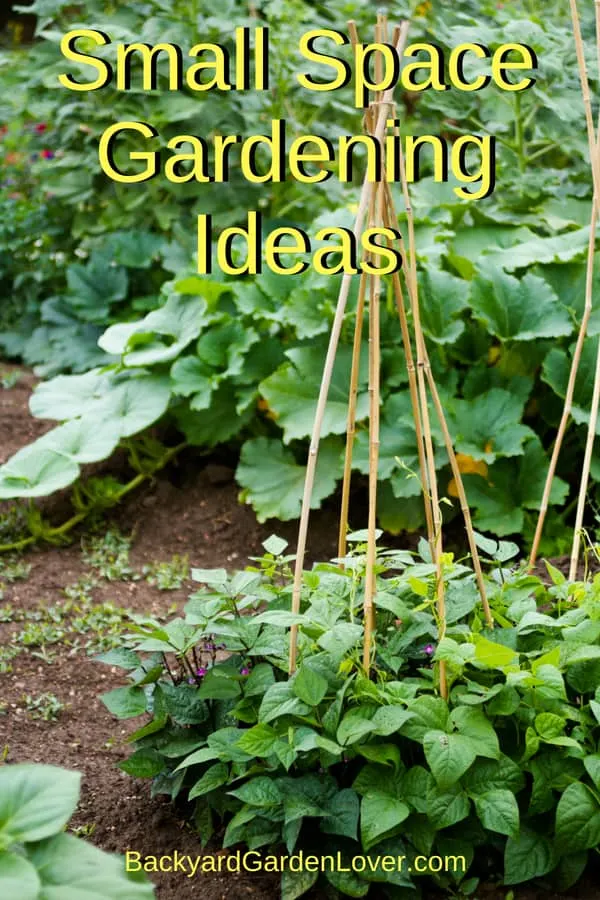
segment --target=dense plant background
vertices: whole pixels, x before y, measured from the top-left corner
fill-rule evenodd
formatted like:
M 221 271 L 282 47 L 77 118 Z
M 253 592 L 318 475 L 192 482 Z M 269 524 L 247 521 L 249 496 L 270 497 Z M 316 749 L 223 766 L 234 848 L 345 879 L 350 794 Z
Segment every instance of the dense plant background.
M 22 360 L 50 379 L 33 395 L 32 414 L 69 423 L 0 468 L 0 497 L 42 496 L 76 481 L 80 464 L 104 458 L 156 422 L 172 421 L 188 443 L 205 449 L 226 443 L 240 449 L 237 480 L 259 517 L 293 518 L 299 511 L 306 443 L 338 285 L 337 277 L 262 275 L 252 279 L 201 278 L 194 273 L 195 215 L 210 211 L 217 228 L 243 221 L 247 209 L 261 208 L 267 229 L 278 223 L 300 224 L 313 234 L 320 223 L 349 224 L 357 191 L 332 180 L 309 189 L 292 181 L 272 187 L 247 184 L 234 167 L 229 185 L 171 184 L 161 177 L 139 185 L 119 185 L 102 174 L 97 159 L 98 137 L 110 123 L 131 118 L 151 122 L 160 131 L 160 146 L 177 133 L 257 132 L 273 118 L 285 117 L 292 131 L 337 135 L 361 130 L 350 90 L 310 95 L 293 82 L 298 60 L 291 51 L 299 35 L 314 24 L 343 27 L 351 16 L 366 40 L 374 15 L 368 2 L 303 3 L 298 0 L 268 0 L 254 8 L 226 0 L 212 16 L 193 2 L 89 3 L 84 8 L 51 0 L 37 0 L 38 38 L 34 45 L 2 53 L 2 153 L 0 187 L 0 346 L 7 357 Z M 540 60 L 537 85 L 522 95 L 494 90 L 398 95 L 398 109 L 404 133 L 493 133 L 498 139 L 497 191 L 487 200 L 467 203 L 427 174 L 413 188 L 424 331 L 479 529 L 530 536 L 567 380 L 571 349 L 582 312 L 585 260 L 592 194 L 579 85 L 568 14 L 560 4 L 480 4 L 463 0 L 439 11 L 429 3 L 393 6 L 394 18 L 412 14 L 411 41 L 427 38 L 447 47 L 472 39 L 491 46 L 512 40 L 530 43 Z M 57 85 L 57 74 L 66 69 L 57 44 L 68 27 L 100 25 L 115 41 L 176 42 L 187 48 L 199 34 L 207 40 L 228 41 L 232 23 L 271 26 L 272 91 L 262 93 L 204 93 L 156 91 L 69 93 Z M 416 465 L 415 440 L 397 321 L 390 301 L 383 312 L 383 386 L 380 521 L 389 531 L 416 530 L 423 524 L 418 479 L 406 476 Z M 582 449 L 600 319 L 593 313 L 575 397 L 575 407 L 553 495 L 545 550 L 560 551 Z M 327 418 L 315 499 L 320 502 L 334 491 L 340 472 L 353 315 L 351 303 Z M 366 472 L 366 371 L 361 383 L 355 469 Z M 452 499 L 455 491 L 444 451 L 437 461 L 443 491 Z M 591 11 L 584 11 L 586 34 L 593 28 Z M 596 86 L 596 62 L 590 53 L 589 72 Z M 98 441 L 98 413 L 105 425 Z
M 480 877 L 499 876 L 506 887 L 552 874 L 552 889 L 565 889 L 579 879 L 600 839 L 599 581 L 571 584 L 550 565 L 551 587 L 510 563 L 518 552 L 516 544 L 477 537 L 489 570 L 486 582 L 495 628 L 486 627 L 471 569 L 446 554 L 447 630 L 441 641 L 435 601 L 436 569 L 424 540 L 418 557 L 404 551 L 381 551 L 378 560 L 378 617 L 371 677 L 362 668 L 365 533 L 349 535 L 353 551 L 340 565 L 319 564 L 304 574 L 300 614 L 290 613 L 291 575 L 285 541 L 271 536 L 257 565 L 229 577 L 225 570 L 192 570 L 192 577 L 205 586 L 192 595 L 182 615 L 167 622 L 137 615 L 126 643 L 99 658 L 126 670 L 130 683 L 103 695 L 104 704 L 121 719 L 151 715 L 131 737 L 135 751 L 119 766 L 132 776 L 151 778 L 153 793 L 170 795 L 193 820 L 205 844 L 217 832 L 226 848 L 242 844 L 252 849 L 285 846 L 288 853 L 340 854 L 346 865 L 323 875 L 343 896 L 363 897 L 376 882 L 386 897 L 416 897 L 423 882 L 414 864 L 416 856 L 464 856 L 464 866 L 443 873 L 427 872 L 450 897 L 474 894 Z M 365 853 L 375 860 L 403 853 L 413 872 L 350 871 L 349 859 Z M 282 900 L 300 897 L 318 880 L 318 871 L 282 874 Z M 299 627 L 299 659 L 296 674 L 288 678 L 289 626 Z M 447 665 L 450 693 L 447 701 L 438 694 L 438 663 Z

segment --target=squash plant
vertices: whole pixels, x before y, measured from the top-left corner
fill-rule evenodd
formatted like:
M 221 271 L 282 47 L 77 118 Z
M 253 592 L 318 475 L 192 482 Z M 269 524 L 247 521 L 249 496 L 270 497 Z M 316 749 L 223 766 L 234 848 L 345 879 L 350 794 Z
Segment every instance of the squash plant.
M 63 94 L 46 86 L 62 65 L 55 44 L 74 11 L 60 0 L 36 4 L 44 37 L 33 50 L 41 63 L 26 80 L 14 61 L 15 96 L 30 116 L 51 120 L 62 155 L 39 173 L 40 184 L 74 211 L 73 236 L 87 260 L 69 259 L 62 289 L 53 284 L 34 318 L 23 321 L 26 335 L 0 334 L 6 352 L 22 355 L 48 373 L 70 368 L 76 377 L 59 376 L 40 386 L 32 398 L 31 413 L 62 424 L 0 467 L 0 498 L 29 500 L 30 537 L 63 538 L 70 528 L 43 523 L 31 499 L 75 483 L 73 523 L 118 499 L 127 485 L 80 479 L 82 465 L 108 458 L 118 445 L 127 449 L 136 477 L 156 471 L 174 449 L 158 446 L 155 425 L 176 425 L 183 443 L 208 451 L 227 442 L 240 452 L 237 474 L 242 499 L 252 505 L 260 520 L 299 515 L 306 447 L 337 289 L 337 278 L 308 273 L 292 278 L 267 272 L 253 279 L 200 278 L 194 271 L 194 212 L 211 212 L 218 227 L 238 221 L 259 202 L 253 186 L 233 182 L 216 198 L 209 185 L 172 185 L 157 178 L 143 186 L 109 186 L 98 175 L 95 140 L 110 121 L 129 118 L 128 94 L 96 92 L 58 109 Z M 591 195 L 584 137 L 577 126 L 583 116 L 570 30 L 560 9 L 530 9 L 530 19 L 518 18 L 512 4 L 484 6 L 463 0 L 449 10 L 419 5 L 410 33 L 449 46 L 476 38 L 494 46 L 501 27 L 503 39 L 526 40 L 538 54 L 537 84 L 523 96 L 493 92 L 426 92 L 399 114 L 408 131 L 455 134 L 462 128 L 497 135 L 499 189 L 483 202 L 469 203 L 457 198 L 452 184 L 434 183 L 424 157 L 422 179 L 410 188 L 416 228 L 423 328 L 477 527 L 498 534 L 531 537 L 551 447 L 565 394 L 575 336 L 582 316 Z M 259 11 L 271 25 L 273 80 L 281 90 L 246 97 L 243 109 L 235 96 L 173 94 L 163 89 L 136 97 L 136 115 L 155 123 L 168 138 L 202 117 L 203 129 L 256 131 L 256 120 L 284 115 L 304 131 L 356 130 L 355 115 L 340 93 L 304 96 L 294 83 L 290 47 L 306 27 L 306 5 L 294 0 L 268 0 Z M 420 529 L 423 520 L 414 431 L 393 303 L 382 303 L 382 387 L 379 522 L 390 532 Z M 553 490 L 544 553 L 564 550 L 564 515 L 556 510 L 570 498 L 570 484 L 581 463 L 600 319 L 593 311 L 575 392 L 572 419 Z M 233 1 L 212 17 L 184 0 L 170 7 L 134 3 L 107 11 L 106 30 L 152 42 L 158 33 L 177 41 L 183 25 L 195 19 L 207 38 L 223 39 L 238 12 Z M 350 225 L 354 189 L 333 179 L 307 193 L 290 182 L 260 196 L 266 224 Z M 353 315 L 350 305 L 326 418 L 315 496 L 316 505 L 334 492 L 341 467 Z M 354 468 L 359 477 L 367 471 L 366 368 L 360 378 Z M 436 462 L 441 489 L 452 502 L 456 491 L 439 434 L 433 437 L 440 448 Z M 347 6 L 340 0 L 309 12 L 343 28 Z M 368 3 L 352 5 L 360 29 L 370 14 Z M 594 16 L 584 13 L 584 37 L 592 33 Z M 591 476 L 600 476 L 599 460 L 594 456 Z M 404 229 L 401 196 L 394 197 Z M 140 203 L 149 214 L 140 229 Z
M 376 888 L 388 896 L 416 896 L 426 877 L 448 891 L 474 892 L 478 878 L 500 878 L 505 886 L 551 877 L 553 888 L 573 885 L 584 871 L 589 852 L 600 845 L 600 626 L 600 579 L 571 585 L 550 565 L 551 588 L 510 562 L 518 551 L 515 545 L 477 537 L 489 563 L 488 587 L 496 628 L 486 629 L 471 568 L 447 555 L 445 565 L 448 623 L 446 635 L 440 642 L 435 614 L 435 569 L 424 541 L 418 556 L 405 551 L 379 551 L 376 599 L 378 614 L 371 678 L 362 671 L 362 600 L 365 560 L 362 532 L 348 537 L 355 549 L 349 556 L 304 572 L 300 614 L 290 614 L 291 574 L 285 541 L 271 537 L 256 565 L 230 577 L 225 570 L 194 570 L 191 575 L 204 586 L 191 596 L 182 616 L 166 622 L 136 615 L 124 645 L 99 658 L 127 671 L 130 684 L 103 695 L 103 702 L 117 718 L 149 716 L 132 736 L 133 754 L 119 766 L 132 776 L 152 778 L 152 792 L 169 794 L 195 825 L 203 844 L 214 838 L 227 847 L 242 845 L 267 852 L 330 855 L 346 864 L 325 868 L 321 877 L 345 896 L 363 897 Z M 464 858 L 460 872 L 385 872 L 376 862 L 386 855 Z M 319 879 L 319 871 L 295 873 L 286 869 L 282 875 L 282 898 L 300 897 Z M 299 626 L 298 670 L 287 676 L 290 625 Z M 447 703 L 438 693 L 438 661 L 446 660 L 450 691 Z M 362 853 L 373 861 L 363 872 L 354 871 L 348 861 Z

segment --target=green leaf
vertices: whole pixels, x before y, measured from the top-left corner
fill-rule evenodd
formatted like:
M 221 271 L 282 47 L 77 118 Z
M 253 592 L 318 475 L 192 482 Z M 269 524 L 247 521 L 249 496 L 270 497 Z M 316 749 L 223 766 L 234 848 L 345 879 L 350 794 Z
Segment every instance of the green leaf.
M 225 763 L 219 762 L 210 767 L 203 775 L 192 787 L 187 798 L 190 800 L 210 792 L 216 789 L 227 782 L 229 778 L 229 768 Z
M 290 451 L 283 447 L 279 440 L 260 437 L 245 441 L 236 474 L 237 481 L 243 488 L 242 498 L 253 506 L 260 523 L 273 516 L 285 521 L 299 517 L 304 487 L 306 470 L 304 465 L 299 465 Z M 318 508 L 323 500 L 332 493 L 341 474 L 339 462 L 341 449 L 338 444 L 324 441 L 319 451 L 311 508 Z
M 400 731 L 405 722 L 415 717 L 415 714 L 399 706 L 390 705 L 381 707 L 376 711 L 371 720 L 374 733 L 381 736 L 386 736 L 394 734 Z
M 545 483 L 548 461 L 539 438 L 535 437 L 526 442 L 523 455 L 516 459 L 500 459 L 490 467 L 487 479 L 477 475 L 464 474 L 463 479 L 470 504 L 477 509 L 477 523 L 479 528 L 490 531 L 500 536 L 517 532 L 522 530 L 524 518 L 523 509 L 539 510 Z M 555 477 L 550 497 L 550 504 L 559 504 L 563 502 L 568 492 L 568 485 L 561 479 Z
M 566 726 L 566 720 L 561 716 L 551 713 L 541 713 L 535 717 L 535 728 L 542 739 L 546 740 L 550 740 L 563 734 Z
M 492 724 L 480 708 L 460 706 L 452 711 L 450 718 L 458 731 L 468 737 L 478 756 L 482 756 L 494 759 L 499 758 L 500 750 L 497 735 Z
M 585 768 L 596 788 L 600 790 L 600 753 L 596 753 L 585 757 L 583 761 Z
M 362 797 L 360 813 L 360 827 L 363 850 L 367 851 L 378 842 L 380 838 L 390 832 L 404 821 L 410 813 L 410 809 L 405 802 L 390 795 L 379 791 L 369 791 Z
M 467 795 L 461 790 L 459 785 L 455 784 L 446 791 L 440 790 L 436 787 L 430 788 L 426 796 L 427 802 L 425 812 L 437 831 L 452 826 L 468 817 L 472 805 Z
M 144 690 L 140 687 L 122 687 L 113 690 L 99 697 L 103 703 L 112 714 L 119 718 L 131 718 L 139 716 L 146 712 L 147 708 L 147 700 Z
M 358 742 L 367 734 L 374 730 L 374 725 L 367 711 L 359 707 L 351 709 L 345 714 L 337 730 L 336 738 L 339 744 L 346 746 Z
M 196 693 L 198 698 L 204 700 L 221 700 L 234 699 L 240 696 L 241 692 L 241 688 L 237 681 L 227 676 L 226 673 L 219 673 L 218 668 L 211 668 L 204 677 L 201 684 Z
M 95 405 L 110 390 L 114 380 L 113 372 L 104 373 L 99 369 L 94 369 L 82 375 L 60 375 L 50 380 L 37 385 L 30 398 L 29 405 L 31 414 L 38 418 L 61 421 L 82 416 L 90 411 L 90 406 Z
M 30 862 L 19 854 L 0 850 L 0 896 L 7 898 L 19 898 L 19 900 L 39 900 L 41 883 L 35 868 Z
M 134 752 L 128 759 L 123 761 L 118 764 L 119 768 L 135 778 L 151 778 L 160 773 L 165 767 L 165 762 L 161 753 L 149 747 L 144 747 Z
M 37 448 L 47 448 L 63 454 L 73 459 L 75 463 L 84 464 L 104 460 L 112 454 L 120 440 L 121 434 L 118 421 L 105 420 L 99 430 L 96 416 L 85 415 L 78 419 L 70 421 L 48 432 L 34 443 Z
M 450 425 L 454 440 L 456 451 L 491 464 L 496 458 L 522 455 L 524 441 L 532 436 L 531 429 L 520 424 L 523 412 L 524 403 L 522 399 L 500 388 L 494 388 L 472 400 L 456 400 Z
M 427 813 L 429 806 L 428 794 L 433 793 L 438 794 L 433 777 L 430 772 L 421 766 L 417 765 L 405 772 L 402 778 L 400 795 L 419 813 L 423 814 Z
M 243 731 L 237 742 L 238 746 L 247 753 L 252 756 L 264 757 L 269 756 L 274 752 L 274 745 L 278 739 L 278 735 L 272 727 L 264 723 L 260 723 L 249 729 Z
M 423 738 L 423 745 L 426 758 L 437 783 L 442 790 L 452 787 L 468 769 L 475 760 L 477 753 L 477 746 L 470 738 L 460 734 L 448 734 L 439 730 L 427 731 Z
M 421 276 L 419 296 L 421 310 L 421 323 L 426 335 L 439 344 L 453 343 L 464 330 L 464 322 L 456 316 L 469 305 L 470 284 L 441 269 L 427 267 Z
M 280 805 L 282 801 L 281 793 L 277 785 L 272 779 L 267 776 L 259 776 L 245 783 L 240 788 L 227 792 L 246 804 L 257 807 L 271 807 Z
M 585 339 L 578 367 L 571 410 L 572 419 L 578 424 L 589 424 L 598 343 L 598 337 Z M 551 349 L 545 358 L 541 376 L 543 381 L 547 383 L 558 397 L 565 398 L 574 353 L 576 344 L 570 344 L 568 351 L 555 347 Z M 600 419 L 595 432 L 600 435 Z
M 67 487 L 79 477 L 80 469 L 76 462 L 63 454 L 51 449 L 39 448 L 37 442 L 20 450 L 0 468 L 0 500 L 21 497 L 31 498 L 45 496 Z
M 279 682 L 272 685 L 267 691 L 262 701 L 258 714 L 259 722 L 267 723 L 286 715 L 304 716 L 312 712 L 309 706 L 294 695 L 292 684 L 288 682 Z
M 170 372 L 173 393 L 181 396 L 188 397 L 194 394 L 200 394 L 206 398 L 206 407 L 210 401 L 210 396 L 214 387 L 213 380 L 208 371 L 206 365 L 195 356 L 187 356 L 178 358 L 174 363 Z
M 581 228 L 552 237 L 535 237 L 520 243 L 509 249 L 495 251 L 489 254 L 494 264 L 510 271 L 520 268 L 525 268 L 535 264 L 546 264 L 558 262 L 569 262 L 584 254 L 589 242 L 589 226 Z
M 562 853 L 568 854 L 595 847 L 600 844 L 600 804 L 594 794 L 581 781 L 568 786 L 558 802 L 556 814 L 556 842 Z
M 514 837 L 519 833 L 519 810 L 516 799 L 512 791 L 505 789 L 495 789 L 475 797 L 475 802 L 477 813 L 482 824 L 485 828 L 498 833 Z
M 323 366 L 325 354 L 319 347 L 309 346 L 286 351 L 290 362 L 285 364 L 260 384 L 259 390 L 275 415 L 278 424 L 283 430 L 285 443 L 309 436 L 312 431 L 320 384 L 320 376 Z M 322 436 L 345 433 L 347 421 L 348 388 L 351 365 L 351 347 L 341 346 L 338 351 L 322 427 Z M 360 382 L 356 416 L 357 422 L 366 417 L 368 410 L 368 394 L 362 389 L 366 376 L 366 368 L 363 363 L 363 374 Z
M 307 893 L 317 880 L 319 875 L 318 871 L 310 871 L 304 868 L 297 872 L 293 872 L 289 869 L 285 868 L 281 876 L 281 900 L 295 900 Z
M 520 280 L 507 274 L 500 265 L 487 263 L 482 269 L 482 276 L 475 279 L 472 285 L 472 307 L 476 315 L 483 320 L 488 330 L 502 341 L 530 341 L 540 338 L 553 338 L 572 334 L 573 325 L 567 312 L 550 286 L 545 280 L 529 273 Z
M 35 764 L 17 764 L 0 766 L 0 847 L 8 847 L 15 843 L 39 841 L 49 837 L 64 828 L 76 809 L 78 800 L 81 774 L 49 765 Z
M 28 857 L 40 874 L 42 883 L 41 897 L 45 900 L 151 900 L 155 896 L 153 887 L 142 872 L 126 872 L 124 858 L 106 852 L 69 834 L 60 834 L 27 849 Z
M 109 327 L 98 341 L 99 346 L 109 354 L 122 356 L 124 364 L 129 367 L 145 366 L 170 361 L 178 357 L 183 349 L 200 334 L 203 327 L 210 319 L 207 313 L 207 303 L 203 298 L 171 294 L 164 306 L 154 310 L 136 323 L 120 323 Z
M 299 669 L 292 682 L 292 686 L 294 694 L 310 706 L 314 707 L 320 704 L 328 690 L 328 682 L 324 677 L 304 663 Z
M 165 245 L 163 237 L 152 232 L 138 229 L 134 229 L 126 231 L 115 231 L 108 235 L 103 245 L 103 250 L 118 263 L 129 268 L 149 268 Z
M 497 669 L 503 669 L 515 663 L 517 659 L 517 655 L 515 651 L 504 645 L 488 639 L 478 634 L 472 636 L 472 640 L 475 645 L 475 660 L 480 664 L 486 668 Z
M 196 395 L 192 404 L 184 404 L 176 408 L 174 412 L 178 425 L 189 443 L 196 446 L 205 446 L 212 447 L 227 441 L 239 432 L 251 419 L 254 411 L 252 406 L 248 406 L 244 409 L 239 409 L 239 398 L 234 386 L 228 382 L 223 382 L 210 396 L 210 403 L 206 405 L 197 403 L 200 395 Z
M 425 734 L 432 729 L 446 731 L 449 724 L 449 715 L 447 703 L 443 698 L 423 694 L 408 704 L 409 711 L 414 714 L 414 718 L 408 721 L 402 726 L 401 733 L 413 740 L 421 742 Z
M 525 787 L 525 777 L 519 766 L 508 756 L 501 754 L 497 760 L 485 759 L 477 759 L 466 774 L 461 782 L 467 792 L 474 797 L 480 794 L 484 794 L 488 791 L 500 790 L 506 788 L 517 794 Z
M 171 395 L 168 377 L 153 375 L 147 376 L 131 377 L 115 385 L 94 405 L 93 413 L 98 423 L 105 419 L 110 426 L 117 425 L 121 437 L 129 437 L 143 430 L 160 419 L 167 409 Z
M 547 874 L 555 867 L 557 861 L 551 842 L 545 837 L 526 827 L 522 827 L 520 833 L 515 837 L 509 837 L 505 848 L 504 865 L 505 869 L 504 882 L 507 885 L 519 884 Z
M 262 542 L 262 545 L 266 552 L 271 554 L 275 557 L 277 557 L 284 553 L 285 550 L 288 546 L 288 541 L 275 535 L 271 535 L 268 539 Z
M 321 825 L 321 832 L 343 836 L 356 841 L 360 808 L 360 801 L 356 792 L 350 788 L 345 788 L 335 794 L 328 806 L 329 818 L 324 819 Z

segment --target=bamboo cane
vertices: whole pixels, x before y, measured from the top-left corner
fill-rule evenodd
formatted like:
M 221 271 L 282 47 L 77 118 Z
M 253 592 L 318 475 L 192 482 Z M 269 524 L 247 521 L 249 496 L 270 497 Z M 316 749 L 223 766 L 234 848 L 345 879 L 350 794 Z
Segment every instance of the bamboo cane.
M 367 277 L 363 270 L 360 277 L 353 345 L 346 436 L 346 441 L 338 540 L 338 557 L 343 558 L 346 554 L 350 488 L 354 439 L 355 435 L 356 413 L 360 364 L 360 354 L 362 335 Z
M 595 238 L 598 215 L 598 198 L 600 194 L 600 146 L 594 126 L 587 70 L 576 0 L 570 0 L 570 4 L 581 89 L 585 113 L 588 142 L 594 187 L 594 198 L 592 208 L 588 249 L 584 310 L 571 365 L 563 409 L 544 487 L 541 504 L 529 560 L 529 571 L 535 566 L 549 504 L 552 486 L 563 440 L 571 413 L 576 380 L 593 304 L 592 290 L 593 260 L 595 249 Z M 596 26 L 597 52 L 600 72 L 600 5 L 596 1 Z M 579 540 L 574 536 L 573 552 L 577 558 L 579 550 Z
M 570 563 L 569 579 L 573 581 L 576 577 L 586 497 L 600 401 L 600 341 L 598 342 L 593 392 L 581 480 L 579 489 Z M 595 134 L 586 64 L 578 10 L 576 0 L 570 0 L 570 6 L 578 65 L 585 112 L 594 186 L 594 197 L 593 212 L 600 201 L 600 154 L 598 150 L 598 141 Z M 591 305 L 596 223 L 593 213 L 588 256 L 588 270 L 586 282 L 586 289 Z M 600 59 L 600 32 L 596 32 L 597 55 Z M 596 8 L 596 24 L 600 21 Z
M 432 558 L 436 567 L 436 587 L 439 640 L 444 639 L 446 628 L 445 594 L 442 563 L 442 519 L 438 493 L 434 451 L 432 438 L 424 370 L 427 364 L 425 342 L 420 320 L 416 263 L 416 246 L 413 216 L 401 142 L 399 142 L 399 165 L 401 182 L 405 205 L 408 234 L 408 246 L 410 261 L 403 255 L 403 269 L 409 295 L 414 327 L 417 357 L 417 376 L 427 462 L 434 526 L 434 543 L 432 547 Z M 446 664 L 445 660 L 440 660 L 439 667 L 440 695 L 446 700 L 448 695 Z M 398 136 L 399 130 L 396 124 L 395 129 Z
M 392 284 L 395 303 L 399 318 L 406 362 L 412 411 L 415 427 L 417 448 L 428 539 L 430 546 L 433 542 L 433 522 L 430 492 L 428 486 L 428 477 L 420 410 L 416 370 L 414 362 L 401 282 L 398 272 L 393 272 L 392 277 Z M 384 204 L 384 220 L 386 227 L 393 228 L 397 223 L 391 202 L 391 192 L 386 184 L 386 195 L 389 201 Z
M 371 642 L 374 629 L 374 598 L 376 591 L 376 507 L 378 476 L 380 388 L 380 333 L 379 310 L 381 286 L 381 277 L 377 272 L 370 277 L 369 318 L 369 486 L 367 550 L 364 607 L 364 625 L 363 668 L 367 674 L 370 669 Z M 382 188 L 380 183 L 375 193 L 372 210 L 371 227 L 375 227 L 381 221 L 382 209 Z
M 307 463 L 298 537 L 292 597 L 292 613 L 298 613 L 300 608 L 301 585 L 308 529 L 310 507 L 323 419 L 344 315 L 352 276 L 348 274 L 343 274 L 323 372 L 313 427 Z M 360 196 L 354 227 L 354 236 L 359 240 L 365 215 L 374 186 L 365 176 Z M 378 107 L 377 122 L 375 130 L 375 136 L 381 143 L 386 125 L 386 104 L 392 102 L 394 86 L 385 91 L 382 102 Z M 289 671 L 291 675 L 296 670 L 298 625 L 292 625 L 290 630 Z M 402 22 L 395 47 L 397 53 L 401 56 L 407 41 L 409 22 Z
M 427 350 L 425 346 L 426 373 L 429 386 L 437 416 L 441 427 L 447 452 L 458 492 L 461 509 L 463 515 L 478 588 L 487 625 L 492 628 L 494 623 L 487 597 L 481 564 L 462 476 L 459 467 L 439 394 L 431 368 Z M 403 333 L 407 327 L 401 286 L 396 272 L 397 285 L 394 280 L 394 289 L 399 298 L 397 305 Z M 392 222 L 397 221 L 391 190 L 387 187 L 387 206 L 388 212 L 386 223 L 392 228 Z

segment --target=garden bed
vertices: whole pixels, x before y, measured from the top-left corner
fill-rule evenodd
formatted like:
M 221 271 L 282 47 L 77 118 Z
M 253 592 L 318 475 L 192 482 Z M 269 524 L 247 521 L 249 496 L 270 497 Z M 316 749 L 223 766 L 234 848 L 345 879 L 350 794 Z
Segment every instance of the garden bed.
M 78 541 L 65 548 L 44 547 L 24 554 L 21 561 L 31 568 L 24 579 L 6 582 L 0 608 L 6 611 L 0 624 L 0 646 L 26 631 L 31 636 L 36 625 L 51 627 L 48 616 L 35 620 L 40 608 L 52 609 L 63 637 L 46 632 L 50 642 L 22 646 L 22 652 L 11 661 L 12 671 L 0 676 L 4 744 L 7 762 L 45 762 L 83 771 L 82 801 L 70 827 L 106 850 L 122 852 L 129 849 L 157 857 L 178 852 L 197 856 L 200 842 L 164 797 L 151 798 L 148 783 L 133 780 L 116 766 L 128 753 L 126 739 L 139 722 L 117 723 L 99 700 L 99 695 L 123 683 L 122 673 L 94 662 L 84 644 L 97 641 L 119 627 L 120 609 L 158 616 L 183 605 L 193 584 L 184 579 L 175 590 L 161 591 L 143 575 L 145 567 L 187 556 L 192 566 L 239 568 L 261 551 L 261 542 L 275 531 L 294 543 L 296 523 L 257 523 L 251 509 L 239 504 L 232 468 L 212 460 L 199 470 L 185 464 L 164 474 L 152 486 L 131 497 L 119 511 L 109 535 L 135 535 L 130 554 L 125 548 L 110 569 L 101 535 L 94 559 L 87 537 L 87 557 Z M 273 898 L 278 892 L 277 875 L 198 874 L 194 883 L 178 872 L 155 875 L 159 900 L 184 900 L 197 894 L 201 877 L 202 895 L 208 899 L 243 897 Z M 29 417 L 26 403 L 34 380 L 27 371 L 19 370 L 20 378 L 10 390 L 0 390 L 0 431 L 4 458 L 44 430 L 44 424 Z M 315 514 L 309 552 L 322 558 L 335 555 L 336 509 L 334 504 Z M 517 900 L 551 899 L 560 896 L 589 900 L 598 896 L 595 888 L 584 883 L 564 896 L 535 888 L 518 888 L 513 892 Z M 506 890 L 489 885 L 478 889 L 476 896 L 492 900 L 506 897 Z M 86 612 L 68 611 L 82 602 Z M 81 648 L 71 646 L 77 639 Z

